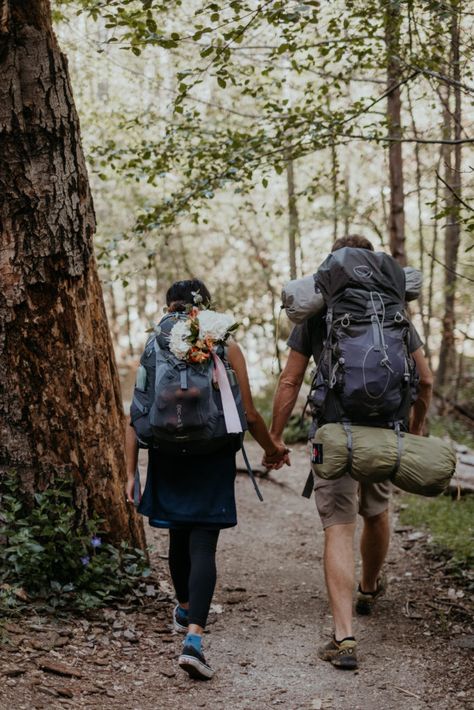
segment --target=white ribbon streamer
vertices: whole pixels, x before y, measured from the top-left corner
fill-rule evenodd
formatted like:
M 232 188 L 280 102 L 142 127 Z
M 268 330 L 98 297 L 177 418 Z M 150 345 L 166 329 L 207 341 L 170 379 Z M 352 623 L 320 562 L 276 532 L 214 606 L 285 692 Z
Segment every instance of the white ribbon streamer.
M 240 433 L 243 431 L 238 411 L 227 375 L 225 365 L 216 353 L 213 352 L 215 379 L 218 385 L 221 394 L 222 404 L 227 433 Z

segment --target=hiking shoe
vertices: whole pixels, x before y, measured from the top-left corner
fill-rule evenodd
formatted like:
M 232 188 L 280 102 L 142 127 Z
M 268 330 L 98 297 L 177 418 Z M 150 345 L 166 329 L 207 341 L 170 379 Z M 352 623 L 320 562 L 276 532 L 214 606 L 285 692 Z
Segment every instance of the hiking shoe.
M 178 661 L 180 667 L 188 673 L 191 678 L 201 680 L 208 680 L 212 678 L 214 674 L 214 670 L 207 664 L 204 655 L 193 646 L 189 644 L 184 646 Z
M 387 585 L 386 577 L 382 574 L 377 580 L 377 589 L 373 592 L 363 592 L 359 584 L 358 586 L 357 597 L 355 609 L 357 614 L 362 615 L 370 615 L 377 599 L 379 597 L 385 593 Z
M 320 659 L 331 662 L 331 664 L 337 668 L 344 670 L 354 670 L 358 668 L 356 652 L 357 645 L 354 638 L 346 638 L 338 642 L 333 637 L 332 640 L 318 650 L 318 655 Z
M 173 611 L 173 627 L 176 632 L 184 633 L 188 631 L 188 615 L 183 613 L 181 607 L 178 605 L 176 605 Z

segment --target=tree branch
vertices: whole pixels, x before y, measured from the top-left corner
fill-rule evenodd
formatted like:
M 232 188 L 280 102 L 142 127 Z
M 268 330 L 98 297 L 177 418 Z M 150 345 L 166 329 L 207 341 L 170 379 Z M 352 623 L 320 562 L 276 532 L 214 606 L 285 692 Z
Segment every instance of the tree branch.
M 462 199 L 446 181 L 440 176 L 438 172 L 436 172 L 436 176 L 451 193 L 457 200 L 457 201 L 470 211 L 474 212 L 474 208 L 472 207 Z
M 474 283 L 474 279 L 462 274 L 461 274 L 453 269 L 452 269 L 439 260 L 429 252 L 426 254 L 446 270 L 452 273 L 458 277 L 469 281 Z

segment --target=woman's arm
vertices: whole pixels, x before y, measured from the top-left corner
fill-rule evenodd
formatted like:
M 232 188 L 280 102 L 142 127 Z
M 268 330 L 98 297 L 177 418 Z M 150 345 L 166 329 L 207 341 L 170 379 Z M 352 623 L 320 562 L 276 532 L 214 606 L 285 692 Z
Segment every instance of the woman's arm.
M 131 425 L 129 416 L 127 416 L 125 424 L 125 444 L 127 473 L 126 496 L 128 503 L 134 503 L 134 486 L 135 476 L 138 460 L 138 444 L 135 431 Z
M 287 456 L 288 450 L 283 444 L 276 444 L 271 438 L 264 421 L 260 414 L 255 407 L 251 393 L 245 359 L 241 349 L 235 342 L 231 342 L 228 347 L 227 357 L 230 364 L 235 372 L 240 388 L 249 431 L 264 450 L 266 460 L 269 464 L 278 463 Z

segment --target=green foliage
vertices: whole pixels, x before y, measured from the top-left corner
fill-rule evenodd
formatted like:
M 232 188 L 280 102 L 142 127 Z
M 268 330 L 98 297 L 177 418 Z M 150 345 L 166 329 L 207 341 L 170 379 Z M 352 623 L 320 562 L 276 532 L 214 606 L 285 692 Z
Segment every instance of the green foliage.
M 55 480 L 55 486 L 36 494 L 30 499 L 21 491 L 18 480 L 13 474 L 2 480 L 0 488 L 0 608 L 11 608 L 29 599 L 41 601 L 49 608 L 64 607 L 83 609 L 98 607 L 116 600 L 132 589 L 141 578 L 149 574 L 144 554 L 141 550 L 132 549 L 124 542 L 117 548 L 99 538 L 101 521 L 96 517 L 78 524 L 71 481 Z
M 430 531 L 433 537 L 433 542 L 444 551 L 448 552 L 453 561 L 467 567 L 471 566 L 474 561 L 474 496 L 466 496 L 458 500 L 454 500 L 446 495 L 433 499 L 410 495 L 403 498 L 407 507 L 403 507 L 400 513 L 400 519 L 403 524 L 426 528 Z
M 472 14 L 465 5 L 428 0 L 424 3 L 363 0 L 306 3 L 233 1 L 145 2 L 138 0 L 56 0 L 59 40 L 69 59 L 76 102 L 80 111 L 83 141 L 89 163 L 98 224 L 95 242 L 116 340 L 130 353 L 141 329 L 160 311 L 160 295 L 173 279 L 202 275 L 224 309 L 229 307 L 244 324 L 249 356 L 258 349 L 258 367 L 269 376 L 281 286 L 288 279 L 288 164 L 293 163 L 298 225 L 296 252 L 297 275 L 311 272 L 325 256 L 334 237 L 351 232 L 365 232 L 378 248 L 387 249 L 388 182 L 387 165 L 387 59 L 398 61 L 402 107 L 402 140 L 436 141 L 448 137 L 443 115 L 443 103 L 454 109 L 453 65 L 449 34 L 454 14 L 459 11 L 463 124 L 467 139 L 472 95 Z M 424 298 L 412 313 L 431 320 L 430 349 L 434 354 L 438 346 L 443 294 L 443 222 L 446 194 L 437 174 L 446 175 L 439 145 L 409 143 L 403 147 L 407 249 L 411 265 L 424 270 Z M 460 254 L 472 247 L 471 172 L 467 144 L 463 149 Z M 460 259 L 457 271 L 467 277 L 457 281 L 456 318 L 459 330 L 469 332 L 471 262 Z M 385 37 L 389 20 L 395 30 L 389 47 Z M 133 328 L 141 316 L 142 328 Z
M 474 433 L 471 427 L 465 424 L 461 421 L 452 417 L 430 416 L 429 424 L 430 426 L 430 433 L 435 436 L 442 437 L 447 435 L 452 439 L 458 443 L 474 449 Z
M 433 71 L 443 79 L 448 59 L 446 44 L 438 42 L 457 7 L 433 1 L 424 3 L 398 3 L 355 0 L 345 3 L 231 2 L 191 3 L 132 0 L 104 2 L 100 0 L 62 0 L 58 6 L 69 5 L 103 23 L 108 35 L 105 44 L 113 43 L 138 55 L 150 48 L 159 47 L 170 51 L 175 69 L 174 120 L 167 122 L 166 133 L 142 146 L 130 146 L 130 156 L 115 162 L 116 150 L 111 151 L 109 160 L 119 172 L 164 184 L 171 173 L 183 176 L 175 189 L 138 216 L 137 233 L 179 222 L 188 213 L 196 222 L 218 190 L 233 185 L 246 191 L 262 179 L 262 172 L 282 174 L 287 158 L 294 159 L 355 140 L 384 141 L 387 135 L 386 117 L 378 104 L 386 100 L 386 90 L 375 91 L 370 82 L 396 53 L 401 86 L 416 84 L 419 90 L 425 91 Z M 195 106 L 202 87 L 212 88 L 224 105 L 215 105 L 221 118 L 212 122 L 210 131 L 207 107 Z M 350 80 L 360 74 L 369 76 L 362 96 L 353 96 Z
M 286 444 L 292 444 L 300 442 L 307 442 L 309 431 L 311 424 L 311 419 L 307 416 L 302 420 L 300 413 L 291 415 L 285 428 L 283 437 Z

